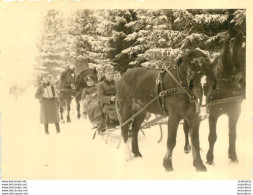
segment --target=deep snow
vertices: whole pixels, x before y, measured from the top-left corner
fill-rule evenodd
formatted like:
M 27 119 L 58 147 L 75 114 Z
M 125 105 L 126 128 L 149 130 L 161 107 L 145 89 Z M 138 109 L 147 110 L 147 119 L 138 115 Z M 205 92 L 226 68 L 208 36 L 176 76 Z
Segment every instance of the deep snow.
M 74 104 L 72 108 L 71 115 L 72 123 L 61 124 L 61 133 L 57 135 L 53 123 L 49 127 L 50 134 L 46 135 L 43 129 L 43 125 L 39 124 L 39 102 L 34 98 L 35 88 L 30 88 L 17 100 L 11 96 L 7 97 L 8 101 L 4 102 L 4 110 L 2 114 L 2 129 L 1 134 L 2 148 L 2 178 L 5 179 L 245 179 L 251 177 L 252 167 L 252 142 L 251 121 L 247 111 L 248 109 L 247 105 L 244 100 L 242 107 L 242 112 L 237 127 L 237 151 L 239 163 L 235 164 L 230 163 L 227 156 L 228 144 L 228 123 L 226 115 L 219 118 L 217 131 L 218 137 L 215 147 L 215 165 L 211 166 L 207 165 L 208 171 L 203 173 L 198 173 L 192 165 L 192 154 L 185 154 L 183 149 L 184 145 L 184 137 L 182 125 L 179 126 L 177 138 L 177 143 L 173 153 L 173 172 L 166 172 L 162 165 L 162 161 L 166 151 L 166 135 L 167 127 L 163 124 L 163 129 L 164 135 L 161 144 L 156 143 L 160 136 L 160 131 L 158 126 L 144 130 L 146 137 L 139 133 L 139 145 L 143 158 L 139 158 L 126 162 L 124 159 L 123 145 L 121 144 L 119 149 L 115 149 L 120 139 L 120 131 L 116 131 L 111 134 L 107 144 L 105 144 L 105 137 L 98 136 L 93 140 L 92 138 L 94 131 L 88 119 L 83 119 L 77 120 Z M 205 156 L 208 149 L 208 120 L 201 122 L 200 133 L 201 155 L 204 162 L 206 161 Z

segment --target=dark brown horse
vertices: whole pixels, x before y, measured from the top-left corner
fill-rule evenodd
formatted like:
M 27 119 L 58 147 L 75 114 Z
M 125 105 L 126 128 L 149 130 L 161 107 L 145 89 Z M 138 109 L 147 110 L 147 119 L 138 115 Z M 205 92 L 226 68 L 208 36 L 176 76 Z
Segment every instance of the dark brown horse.
M 84 77 L 88 76 L 86 75 L 92 75 L 94 79 L 95 77 L 95 82 L 97 82 L 97 74 L 96 69 L 88 69 L 84 70 L 80 73 L 79 73 L 75 79 L 75 84 L 76 90 L 75 99 L 77 107 L 77 115 L 78 119 L 79 119 L 81 115 L 80 112 L 80 107 L 81 95 L 84 88 L 88 86 L 87 85 L 84 81 Z
M 241 34 L 236 34 L 229 37 L 225 40 L 220 56 L 213 62 L 218 64 L 217 75 L 217 90 L 213 95 L 210 104 L 211 104 L 210 111 L 209 122 L 209 126 L 210 130 L 208 139 L 209 141 L 209 149 L 206 157 L 208 164 L 213 164 L 214 155 L 213 154 L 214 145 L 217 138 L 216 129 L 218 118 L 225 113 L 228 117 L 229 123 L 229 144 L 228 155 L 229 159 L 233 162 L 238 162 L 236 151 L 236 127 L 241 110 L 241 104 L 244 98 L 245 94 L 245 85 L 246 75 L 245 71 L 246 63 L 246 43 L 245 37 Z
M 168 128 L 167 151 L 163 161 L 163 165 L 167 171 L 173 170 L 172 163 L 172 153 L 176 143 L 176 138 L 179 122 L 183 119 L 189 125 L 193 150 L 193 164 L 197 169 L 199 171 L 205 171 L 206 169 L 201 159 L 199 144 L 199 132 L 200 118 L 198 114 L 200 105 L 207 104 L 212 93 L 215 88 L 215 75 L 209 59 L 202 51 L 195 49 L 185 54 L 178 60 L 178 64 L 169 68 L 169 71 L 153 70 L 142 68 L 131 69 L 123 75 L 117 89 L 117 102 L 121 119 L 121 124 L 128 120 L 131 116 L 133 106 L 140 109 L 157 96 L 158 93 L 167 91 L 166 92 L 163 100 L 162 98 L 156 100 L 146 108 L 146 109 L 133 119 L 132 126 L 132 130 L 133 134 L 132 139 L 132 151 L 135 157 L 142 157 L 138 144 L 138 133 L 141 125 L 145 118 L 146 113 L 150 112 L 155 114 L 169 116 L 168 123 Z M 122 126 L 122 134 L 126 149 L 127 154 L 127 158 L 132 158 L 131 152 L 129 154 L 128 139 L 129 123 Z M 205 76 L 205 85 L 203 86 L 201 81 L 202 81 Z
M 72 97 L 75 93 L 75 88 L 74 84 L 75 84 L 74 72 L 72 69 L 68 69 L 62 73 L 61 76 L 58 88 L 59 92 L 60 92 L 58 100 L 59 100 L 60 111 L 61 117 L 62 122 L 65 122 L 63 115 L 64 109 L 67 110 L 67 122 L 71 122 L 70 116 L 69 116 L 71 100 L 72 100 Z

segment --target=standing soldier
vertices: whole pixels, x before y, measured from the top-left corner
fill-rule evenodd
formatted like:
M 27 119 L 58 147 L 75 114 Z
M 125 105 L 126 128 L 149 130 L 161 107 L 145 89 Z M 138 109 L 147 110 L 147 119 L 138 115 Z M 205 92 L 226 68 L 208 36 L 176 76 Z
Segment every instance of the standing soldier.
M 37 89 L 35 96 L 35 98 L 39 99 L 40 105 L 40 123 L 44 124 L 45 133 L 49 135 L 48 124 L 53 123 L 55 123 L 57 133 L 60 133 L 59 118 L 59 114 L 57 108 L 57 101 L 55 97 L 50 97 L 46 94 L 45 90 L 49 85 L 50 87 L 50 79 L 49 75 L 46 74 L 42 75 L 42 83 Z

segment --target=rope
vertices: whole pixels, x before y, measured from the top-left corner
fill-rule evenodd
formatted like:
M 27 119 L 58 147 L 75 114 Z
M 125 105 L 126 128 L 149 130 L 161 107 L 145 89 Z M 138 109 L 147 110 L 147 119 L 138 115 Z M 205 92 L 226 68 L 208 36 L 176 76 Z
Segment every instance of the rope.
M 126 121 L 122 124 L 119 126 L 122 127 L 125 125 L 137 116 L 142 112 L 150 105 L 160 97 L 162 95 L 158 94 L 160 95 L 155 96 L 152 100 L 148 102 L 145 106 L 132 116 Z M 121 124 L 121 121 L 120 122 Z
M 167 90 L 163 90 L 165 91 L 162 91 L 150 101 L 141 109 L 127 120 L 123 124 L 120 124 L 120 127 L 123 127 L 125 125 L 137 116 L 142 112 L 150 105 L 160 97 L 166 95 Z M 191 96 L 191 95 L 178 81 L 170 71 L 166 68 L 164 68 L 166 71 L 183 90 L 188 96 L 190 98 L 190 102 L 197 102 L 194 100 L 194 96 Z M 119 122 L 121 123 L 121 121 Z
M 238 101 L 244 99 L 245 97 L 245 95 L 240 95 L 242 96 L 237 96 L 228 98 L 220 99 L 222 100 L 217 100 L 209 101 L 209 105 L 215 105 L 219 104 L 226 103 L 234 101 Z

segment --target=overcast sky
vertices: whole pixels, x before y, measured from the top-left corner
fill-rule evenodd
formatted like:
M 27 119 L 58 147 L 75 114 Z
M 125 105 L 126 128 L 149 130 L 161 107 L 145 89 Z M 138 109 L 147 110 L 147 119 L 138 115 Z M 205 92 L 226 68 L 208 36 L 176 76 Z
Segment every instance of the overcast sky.
M 33 66 L 35 62 L 35 58 L 37 54 L 36 44 L 40 36 L 41 28 L 42 15 L 40 10 L 36 9 L 32 9 L 32 7 L 15 7 L 0 7 L 0 24 L 1 28 L 0 33 L 0 51 L 1 49 L 0 58 L 0 72 L 2 80 L 12 83 L 30 80 L 32 77 Z

